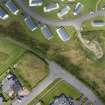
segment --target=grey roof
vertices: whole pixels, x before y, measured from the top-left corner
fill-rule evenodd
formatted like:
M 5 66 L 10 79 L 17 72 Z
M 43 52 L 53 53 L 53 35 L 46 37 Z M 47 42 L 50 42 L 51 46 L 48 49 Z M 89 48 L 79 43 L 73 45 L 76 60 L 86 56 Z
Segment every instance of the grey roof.
M 3 97 L 0 96 L 0 105 L 2 105 L 3 101 Z
M 33 21 L 30 17 L 26 17 L 25 20 L 26 24 L 28 27 L 29 28 L 33 31 L 33 30 L 37 29 L 37 24 L 33 22 Z
M 6 14 L 6 12 L 2 9 L 0 7 L 0 16 L 1 18 L 5 16 Z
M 48 8 L 48 10 L 51 9 L 56 8 L 58 3 L 51 3 L 45 6 L 47 10 Z
M 42 0 L 32 0 L 31 3 L 34 4 L 42 3 Z
M 55 98 L 55 100 L 49 105 L 74 105 L 74 104 L 71 99 L 71 98 L 66 96 L 63 94 L 59 95 L 61 96 Z
M 67 4 L 65 7 L 64 5 L 64 8 L 60 10 L 60 13 L 59 11 L 58 16 L 62 17 L 63 16 L 67 14 L 69 12 L 70 8 Z
M 8 91 L 12 91 L 11 90 L 14 86 L 16 94 L 21 88 L 21 84 L 20 83 L 17 79 L 15 75 L 11 75 L 11 76 L 12 77 L 8 78 L 9 75 L 7 75 L 7 76 L 2 82 L 2 86 L 3 84 L 2 88 L 3 92 L 4 92 L 8 94 L 10 92 Z
M 92 21 L 92 26 L 105 26 L 105 21 L 101 20 L 96 20 Z
M 45 38 L 49 40 L 50 39 L 52 38 L 52 34 L 48 27 L 49 26 L 43 25 L 45 26 L 41 27 L 41 31 Z
M 79 1 L 76 5 L 74 12 L 78 14 L 81 10 L 82 6 L 83 8 L 83 3 L 82 5 Z
M 68 33 L 67 33 L 63 27 L 61 27 L 56 30 L 58 34 L 61 39 L 61 40 L 66 41 L 70 39 L 70 37 Z
M 12 0 L 8 0 L 6 3 L 6 7 L 13 13 L 15 13 L 18 9 L 15 4 L 14 4 Z
M 8 81 L 7 77 L 3 82 L 4 82 L 2 88 L 3 92 L 8 93 L 11 89 L 11 88 L 15 83 L 16 82 L 12 79 L 9 79 Z

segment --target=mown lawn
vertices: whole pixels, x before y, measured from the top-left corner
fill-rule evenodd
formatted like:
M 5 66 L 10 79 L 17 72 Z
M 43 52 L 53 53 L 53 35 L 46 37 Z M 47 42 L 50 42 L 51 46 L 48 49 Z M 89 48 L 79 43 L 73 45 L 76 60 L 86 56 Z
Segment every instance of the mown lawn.
M 75 99 L 79 98 L 80 96 L 80 92 L 78 91 L 73 87 L 65 81 L 60 79 L 59 79 L 57 80 L 56 80 L 43 91 L 40 95 L 36 97 L 36 99 L 41 101 L 45 104 L 43 105 L 49 105 L 54 99 L 54 97 L 61 95 L 63 93 L 68 96 L 70 96 L 74 98 Z M 35 102 L 36 104 L 35 99 L 30 103 L 29 104 L 29 105 L 33 105 Z
M 22 55 L 25 51 L 24 49 L 17 46 L 13 44 L 12 43 L 1 39 L 0 42 L 0 75 L 5 72 L 6 72 L 8 68 L 16 62 Z
M 31 53 L 25 53 L 23 57 L 17 62 L 15 72 L 16 74 L 20 79 L 25 87 L 29 88 L 27 89 L 31 89 L 33 88 L 42 80 L 48 75 L 48 68 L 46 64 L 40 59 L 33 54 Z

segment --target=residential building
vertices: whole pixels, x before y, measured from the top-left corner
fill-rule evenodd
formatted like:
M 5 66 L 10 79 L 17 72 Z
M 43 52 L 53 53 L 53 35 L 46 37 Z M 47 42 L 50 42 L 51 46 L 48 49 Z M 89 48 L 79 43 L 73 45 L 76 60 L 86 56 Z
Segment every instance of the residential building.
M 29 29 L 32 31 L 36 30 L 38 27 L 36 23 L 34 23 L 32 19 L 30 18 L 32 17 L 27 16 L 27 18 L 26 16 L 24 20 Z
M 66 96 L 65 94 L 61 94 L 61 95 L 56 97 L 52 103 L 49 105 L 74 105 L 74 102 L 73 102 L 71 97 Z
M 71 38 L 70 37 L 66 31 L 65 31 L 64 27 L 60 27 L 59 29 L 58 27 L 56 31 L 59 37 L 60 37 L 62 41 L 67 41 Z
M 4 10 L 0 8 L 0 19 L 5 20 L 10 16 L 4 11 Z
M 41 31 L 44 37 L 48 40 L 50 40 L 52 37 L 52 33 L 49 29 L 48 26 L 44 25 L 45 26 L 41 27 Z
M 0 96 L 0 105 L 3 105 L 3 98 L 4 97 Z
M 8 95 L 9 97 L 13 97 L 17 96 L 19 91 L 22 90 L 22 87 L 20 83 L 14 74 L 8 74 L 4 80 L 2 82 L 2 91 Z
M 59 9 L 59 4 L 57 3 L 52 3 L 47 5 L 43 8 L 44 12 L 49 12 Z
M 73 13 L 74 16 L 79 14 L 80 13 L 82 8 L 83 8 L 83 4 L 79 2 L 76 4 L 76 6 Z
M 29 0 L 29 6 L 32 6 L 30 7 L 35 6 L 42 6 L 43 2 L 43 0 Z
M 101 20 L 93 20 L 92 22 L 91 20 L 91 25 L 94 27 L 100 27 L 105 26 L 105 21 Z
M 19 11 L 19 10 L 13 2 L 12 0 L 8 0 L 5 5 L 6 5 L 6 6 L 9 10 L 9 12 L 10 10 L 12 14 L 17 15 Z
M 57 15 L 60 19 L 61 18 L 69 13 L 70 9 L 70 7 L 68 5 L 66 6 L 62 9 L 61 9 L 59 13 L 57 13 Z

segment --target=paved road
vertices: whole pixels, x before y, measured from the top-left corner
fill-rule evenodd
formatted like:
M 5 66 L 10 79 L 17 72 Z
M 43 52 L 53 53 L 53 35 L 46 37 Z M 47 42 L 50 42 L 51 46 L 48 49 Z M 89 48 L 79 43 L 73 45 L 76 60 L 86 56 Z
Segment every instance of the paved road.
M 57 78 L 62 78 L 68 82 L 76 88 L 81 92 L 87 97 L 91 100 L 94 101 L 95 105 L 103 105 L 101 101 L 94 95 L 92 91 L 81 82 L 75 78 L 75 77 L 68 73 L 55 63 L 53 62 L 49 62 L 50 69 L 50 73 L 48 77 L 35 88 L 33 90 L 31 94 L 22 101 L 24 102 L 20 104 L 15 101 L 13 104 L 14 105 L 27 105 L 28 101 L 29 102 L 42 91 L 52 82 Z M 103 11 L 98 11 L 91 15 L 92 14 L 88 14 L 80 17 L 81 18 L 70 20 L 53 20 L 47 19 L 41 16 L 34 11 L 28 7 L 25 6 L 23 2 L 23 0 L 16 0 L 19 6 L 34 19 L 36 19 L 36 20 L 41 22 L 41 23 L 53 26 L 69 26 L 71 25 L 75 27 L 78 31 L 79 32 L 81 25 L 85 20 L 88 20 L 97 16 L 105 16 L 105 12 Z M 83 41 L 81 34 L 79 34 L 79 39 Z

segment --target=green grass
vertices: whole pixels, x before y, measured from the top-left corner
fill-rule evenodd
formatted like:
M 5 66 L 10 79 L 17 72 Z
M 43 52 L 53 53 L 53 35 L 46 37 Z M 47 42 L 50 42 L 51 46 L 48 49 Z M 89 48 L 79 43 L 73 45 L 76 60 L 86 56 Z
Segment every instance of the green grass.
M 79 92 L 73 87 L 65 81 L 60 79 L 59 79 L 55 81 L 50 85 L 38 96 L 35 98 L 38 100 L 42 101 L 44 104 L 44 105 L 48 105 L 53 101 L 55 96 L 58 96 L 63 93 L 68 96 L 72 96 L 75 100 L 76 99 L 80 97 L 80 92 Z M 30 105 L 32 105 L 36 102 L 34 101 L 35 99 L 34 99 L 33 101 L 28 104 Z
M 25 50 L 24 49 L 19 47 L 15 45 L 10 42 L 8 42 L 4 40 L 0 40 L 0 75 L 5 72 L 6 72 L 8 68 L 12 65 L 21 57 Z
M 48 68 L 46 64 L 41 60 L 33 54 L 31 53 L 25 53 L 17 63 L 17 65 L 15 71 L 16 74 L 20 79 L 25 87 L 31 90 L 33 88 L 40 82 L 48 75 Z

